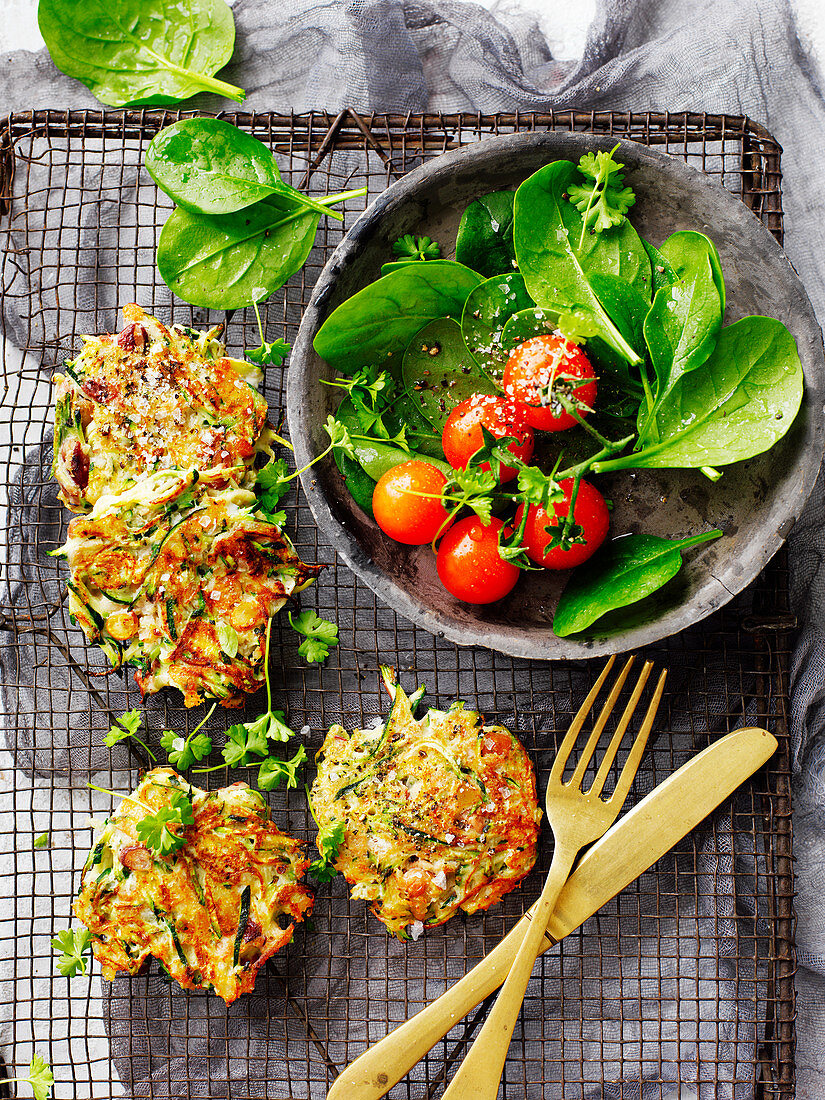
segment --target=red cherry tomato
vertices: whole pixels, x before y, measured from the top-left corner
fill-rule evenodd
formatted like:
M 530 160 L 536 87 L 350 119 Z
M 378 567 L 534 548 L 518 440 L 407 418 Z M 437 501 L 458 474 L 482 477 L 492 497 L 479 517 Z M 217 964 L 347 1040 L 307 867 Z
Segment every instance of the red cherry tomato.
M 552 539 L 546 529 L 548 525 L 557 525 L 568 514 L 574 480 L 568 477 L 559 483 L 564 492 L 564 500 L 551 504 L 552 513 L 540 507 L 530 506 L 523 539 L 526 554 L 535 562 L 549 569 L 567 569 L 575 567 L 590 558 L 605 540 L 609 526 L 609 513 L 605 500 L 599 491 L 587 481 L 580 482 L 573 513 L 573 522 L 581 527 L 584 542 L 574 542 L 567 551 L 557 546 L 545 552 L 545 548 Z M 524 506 L 520 505 L 515 518 L 516 529 L 520 526 Z
M 582 350 L 561 336 L 553 334 L 533 337 L 514 349 L 504 369 L 503 386 L 505 392 L 524 406 L 525 419 L 532 427 L 548 431 L 566 430 L 578 422 L 562 406 L 554 394 L 559 393 L 578 404 L 579 416 L 586 416 L 594 407 L 597 389 L 594 369 Z
M 386 471 L 378 481 L 373 492 L 372 503 L 375 520 L 384 533 L 397 541 L 410 545 L 422 545 L 431 541 L 450 515 L 439 499 L 447 479 L 443 473 L 431 464 L 417 460 L 411 460 Z
M 439 546 L 436 565 L 439 576 L 446 589 L 459 600 L 481 604 L 493 602 L 506 596 L 517 582 L 520 571 L 518 567 L 501 559 L 498 550 L 498 535 L 503 525 L 501 520 L 495 518 L 486 526 L 474 515 L 457 522 L 444 536 Z
M 508 450 L 526 463 L 530 461 L 534 447 L 534 436 L 532 430 L 527 424 L 521 407 L 512 398 L 487 394 L 475 394 L 457 405 L 448 416 L 442 435 L 442 445 L 446 459 L 455 468 L 466 468 L 470 459 L 483 445 L 482 426 L 498 439 L 513 435 L 519 442 L 509 444 Z M 500 483 L 511 479 L 517 475 L 517 468 L 501 465 Z M 489 462 L 481 464 L 481 470 L 490 470 Z

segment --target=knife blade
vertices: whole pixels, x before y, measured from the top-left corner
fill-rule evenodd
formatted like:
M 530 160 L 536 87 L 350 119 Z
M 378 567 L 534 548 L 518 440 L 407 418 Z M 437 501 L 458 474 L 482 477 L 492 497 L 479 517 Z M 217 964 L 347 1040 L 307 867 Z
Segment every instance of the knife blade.
M 749 727 L 721 737 L 679 768 L 636 805 L 584 854 L 563 888 L 539 951 L 543 953 L 579 926 L 662 857 L 772 756 L 779 742 L 765 729 Z M 337 1077 L 326 1100 L 376 1100 L 396 1084 L 456 1023 L 503 983 L 523 938 L 531 915 L 531 909 L 481 962 L 431 1004 L 368 1049 Z

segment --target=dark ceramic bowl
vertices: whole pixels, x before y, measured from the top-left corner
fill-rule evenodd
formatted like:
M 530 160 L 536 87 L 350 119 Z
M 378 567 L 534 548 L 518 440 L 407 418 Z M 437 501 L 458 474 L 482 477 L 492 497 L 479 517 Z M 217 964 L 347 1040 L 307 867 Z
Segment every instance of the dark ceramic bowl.
M 687 552 L 682 573 L 659 592 L 627 610 L 612 624 L 596 623 L 588 637 L 556 638 L 550 625 L 567 573 L 525 573 L 510 596 L 494 605 L 478 606 L 458 603 L 439 583 L 430 547 L 407 548 L 387 538 L 352 501 L 332 460 L 323 462 L 302 479 L 319 528 L 351 568 L 394 610 L 434 633 L 461 644 L 486 646 L 514 656 L 551 659 L 587 657 L 622 651 L 660 640 L 696 623 L 726 603 L 756 577 L 785 540 L 813 487 L 823 452 L 825 380 L 821 334 L 805 291 L 777 242 L 739 199 L 682 161 L 625 140 L 616 155 L 627 166 L 626 179 L 638 196 L 630 217 L 642 236 L 658 244 L 674 230 L 695 229 L 708 233 L 720 250 L 727 290 L 726 325 L 749 313 L 778 317 L 795 336 L 805 373 L 805 400 L 792 430 L 770 452 L 729 467 L 715 484 L 696 470 L 627 471 L 599 479 L 599 486 L 614 504 L 611 533 L 643 532 L 676 539 L 718 526 L 726 537 Z M 291 357 L 287 404 L 290 432 L 300 469 L 328 443 L 322 426 L 341 392 L 320 383 L 333 374 L 313 350 L 312 341 L 322 322 L 339 303 L 377 278 L 395 240 L 404 233 L 427 234 L 440 242 L 446 259 L 452 256 L 460 216 L 471 199 L 495 190 L 513 188 L 541 166 L 555 159 L 577 160 L 587 151 L 612 148 L 615 139 L 548 132 L 493 138 L 436 157 L 388 188 L 359 218 L 323 269 L 303 319 Z

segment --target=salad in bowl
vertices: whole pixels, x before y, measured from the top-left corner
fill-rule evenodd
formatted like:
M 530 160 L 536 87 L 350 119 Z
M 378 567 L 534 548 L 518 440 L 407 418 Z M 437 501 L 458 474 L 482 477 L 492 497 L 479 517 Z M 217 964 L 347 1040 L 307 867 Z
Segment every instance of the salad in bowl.
M 739 201 L 681 163 L 626 142 L 612 147 L 589 136 L 547 134 L 505 139 L 449 154 L 395 185 L 353 227 L 319 282 L 294 351 L 289 394 L 290 426 L 300 461 L 332 436 L 336 464 L 308 494 L 317 518 L 350 563 L 399 611 L 461 642 L 482 642 L 515 654 L 549 657 L 616 650 L 666 635 L 720 606 L 747 583 L 781 543 L 781 526 L 801 508 L 822 452 L 821 421 L 805 416 L 805 392 L 822 387 L 822 352 L 809 304 L 776 243 Z

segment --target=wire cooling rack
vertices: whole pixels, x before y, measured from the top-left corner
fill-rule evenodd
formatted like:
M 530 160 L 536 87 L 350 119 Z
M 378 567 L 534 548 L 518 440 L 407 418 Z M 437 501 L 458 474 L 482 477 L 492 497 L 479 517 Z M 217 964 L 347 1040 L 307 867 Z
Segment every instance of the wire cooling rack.
M 148 140 L 180 113 L 149 111 L 14 114 L 0 125 L 4 407 L 3 448 L 5 567 L 1 578 L 3 712 L 10 752 L 3 772 L 0 1039 L 9 1077 L 38 1051 L 53 1065 L 57 1097 L 120 1096 L 323 1097 L 341 1066 L 437 995 L 496 943 L 539 892 L 539 870 L 490 914 L 453 922 L 409 946 L 392 941 L 360 902 L 349 902 L 340 880 L 319 888 L 313 923 L 259 975 L 256 991 L 232 1006 L 164 984 L 157 970 L 108 984 L 95 975 L 67 980 L 56 974 L 48 939 L 66 924 L 90 836 L 88 815 L 110 808 L 86 783 L 127 790 L 144 761 L 121 745 L 110 753 L 101 743 L 112 716 L 141 703 L 132 682 L 105 675 L 102 659 L 83 644 L 63 604 L 63 567 L 46 553 L 60 543 L 67 519 L 48 474 L 51 450 L 49 377 L 61 358 L 77 348 L 80 333 L 117 330 L 117 307 L 132 300 L 168 319 L 203 326 L 207 315 L 171 299 L 154 269 L 154 245 L 169 207 L 141 167 Z M 708 741 L 745 723 L 768 725 L 781 741 L 778 756 L 706 824 L 538 964 L 506 1067 L 505 1097 L 669 1096 L 676 1080 L 708 1096 L 791 1097 L 794 1090 L 793 889 L 787 706 L 790 630 L 785 566 L 781 557 L 754 585 L 715 616 L 645 654 L 672 671 L 656 737 L 631 798 L 637 798 Z M 323 668 L 303 664 L 293 633 L 277 624 L 271 666 L 278 700 L 313 752 L 332 721 L 360 726 L 384 709 L 377 664 L 395 661 L 407 686 L 423 680 L 435 705 L 460 697 L 517 729 L 543 773 L 597 666 L 517 661 L 483 650 L 460 649 L 416 628 L 387 609 L 322 544 L 301 496 L 290 507 L 290 526 L 303 559 L 329 566 L 302 601 L 340 624 L 340 645 Z M 241 113 L 230 117 L 271 146 L 288 181 L 320 192 L 368 183 L 370 198 L 424 159 L 492 134 L 549 128 L 598 132 L 652 144 L 702 169 L 739 195 L 781 242 L 780 147 L 762 128 L 743 118 L 700 114 L 361 115 L 347 111 L 293 116 Z M 267 336 L 292 338 L 314 282 L 343 229 L 327 219 L 306 268 L 266 305 Z M 458 1025 L 392 1097 L 434 1097 L 481 1015 Z M 145 705 L 151 747 L 164 727 L 187 731 L 203 717 L 166 692 Z M 270 795 L 276 823 L 302 838 L 315 836 L 301 790 Z M 237 313 L 226 319 L 230 352 L 258 344 L 253 317 Z M 275 416 L 284 402 L 284 372 L 268 367 L 265 393 Z M 214 715 L 210 732 L 224 730 L 234 716 Z M 220 770 L 208 777 L 213 788 L 233 778 Z M 551 846 L 546 835 L 539 866 L 546 870 Z M 364 202 L 346 211 L 349 225 Z M 44 831 L 48 847 L 32 847 Z

